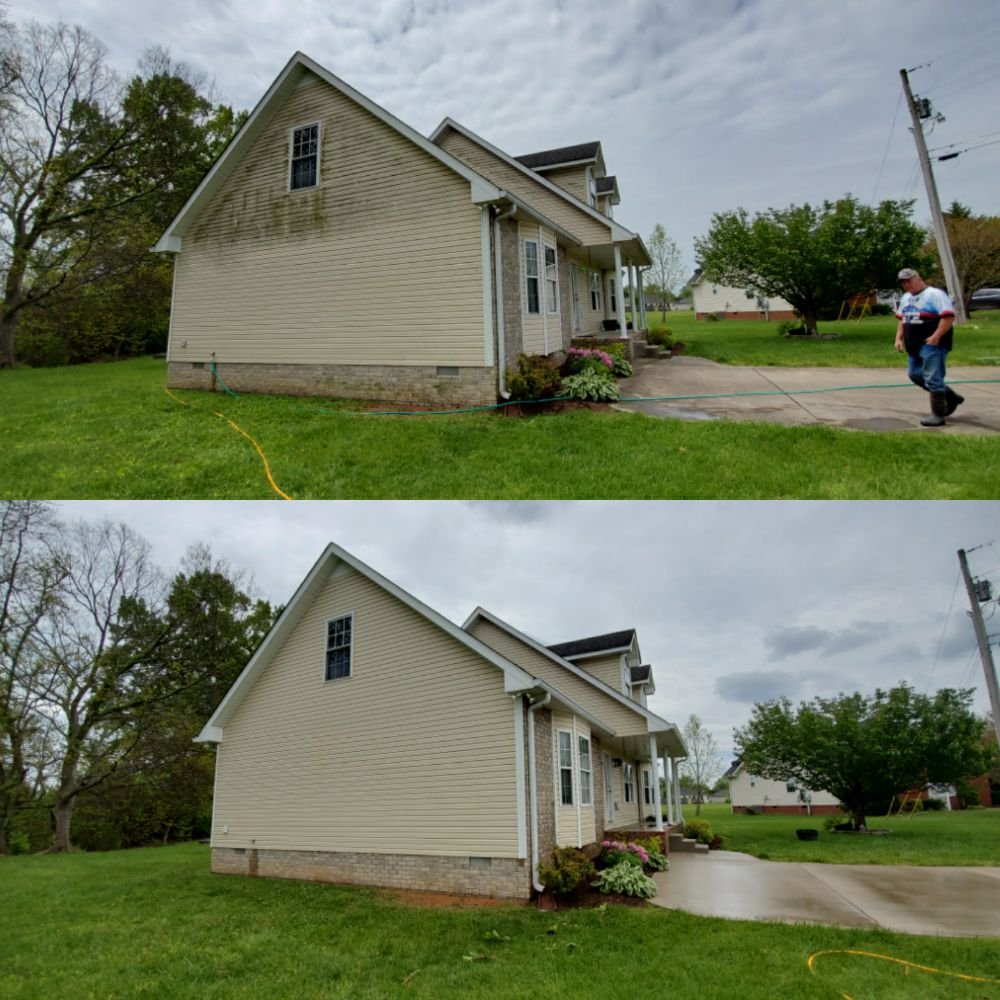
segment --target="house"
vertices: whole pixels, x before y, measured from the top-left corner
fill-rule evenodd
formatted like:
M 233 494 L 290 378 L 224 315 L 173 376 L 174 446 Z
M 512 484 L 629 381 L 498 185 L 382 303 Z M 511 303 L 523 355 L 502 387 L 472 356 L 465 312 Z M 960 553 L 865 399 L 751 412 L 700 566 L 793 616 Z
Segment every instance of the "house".
M 787 320 L 795 318 L 794 308 L 786 301 L 778 297 L 766 297 L 751 290 L 724 285 L 708 280 L 700 269 L 696 269 L 688 283 L 692 291 L 693 305 L 697 319 L 704 319 L 710 315 L 723 319 L 740 319 Z
M 325 550 L 197 738 L 218 748 L 211 842 L 212 871 L 525 899 L 539 889 L 538 867 L 557 845 L 590 846 L 611 831 L 643 831 L 663 837 L 680 813 L 677 761 L 687 752 L 676 726 L 647 709 L 644 698 L 653 690 L 652 667 L 642 663 L 635 631 L 617 632 L 547 647 L 480 607 L 459 627 L 344 550 L 332 543 Z M 668 802 L 662 803 L 657 768 L 667 776 Z
M 723 776 L 723 780 L 729 780 L 731 809 L 735 813 L 753 810 L 760 813 L 771 812 L 797 814 L 835 814 L 841 812 L 838 798 L 827 791 L 807 789 L 793 780 L 783 781 L 763 778 L 748 772 L 743 766 L 741 760 L 737 758 Z
M 293 56 L 153 249 L 174 255 L 174 288 L 168 347 L 168 385 L 183 388 L 215 388 L 218 379 L 233 390 L 387 400 L 489 404 L 506 395 L 505 374 L 521 352 L 561 357 L 575 336 L 599 335 L 609 321 L 620 339 L 629 342 L 619 276 L 651 263 L 641 238 L 615 221 L 610 213 L 619 200 L 617 180 L 606 174 L 600 142 L 512 157 L 450 118 L 426 138 L 303 54 Z

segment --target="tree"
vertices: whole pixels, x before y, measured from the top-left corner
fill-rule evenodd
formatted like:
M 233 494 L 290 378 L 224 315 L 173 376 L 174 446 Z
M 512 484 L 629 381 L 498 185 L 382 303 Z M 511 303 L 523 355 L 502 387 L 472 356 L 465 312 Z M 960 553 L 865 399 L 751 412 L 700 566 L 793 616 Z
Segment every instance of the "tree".
M 72 289 L 128 273 L 147 257 L 152 235 L 174 215 L 237 124 L 230 108 L 213 109 L 183 66 L 174 66 L 163 51 L 149 52 L 139 74 L 126 85 L 106 67 L 102 43 L 81 28 L 33 23 L 11 35 L 8 61 L 13 71 L 0 108 L 0 242 L 6 274 L 0 316 L 0 366 L 14 365 L 16 330 L 22 313 Z
M 649 269 L 656 287 L 662 297 L 663 307 L 662 317 L 665 321 L 668 298 L 683 277 L 683 263 L 680 251 L 675 241 L 668 236 L 662 224 L 656 223 L 647 243 L 653 265 Z
M 875 208 L 865 206 L 849 195 L 835 202 L 825 201 L 819 209 L 807 204 L 755 214 L 752 219 L 744 209 L 714 214 L 710 233 L 694 241 L 699 265 L 710 280 L 787 300 L 802 318 L 809 333 L 816 334 L 818 319 L 824 315 L 837 315 L 843 302 L 859 293 L 896 287 L 898 271 L 905 266 L 922 266 L 921 250 L 926 234 L 910 220 L 913 201 L 884 201 Z
M 795 780 L 809 789 L 826 790 L 837 797 L 857 828 L 864 827 L 866 814 L 887 807 L 894 796 L 931 784 L 952 784 L 985 771 L 989 755 L 981 743 L 985 723 L 970 710 L 973 689 L 942 689 L 932 696 L 919 694 L 904 683 L 887 691 L 879 689 L 870 697 L 857 693 L 801 703 L 796 711 L 787 698 L 755 704 L 749 724 L 735 731 L 735 745 L 747 771 L 773 780 Z
M 692 714 L 683 728 L 682 734 L 687 750 L 687 758 L 680 765 L 681 772 L 687 778 L 695 793 L 696 815 L 700 815 L 700 807 L 706 795 L 711 791 L 723 770 L 721 753 L 712 734 L 702 723 L 698 715 Z
M 1000 217 L 975 216 L 964 206 L 954 202 L 945 218 L 945 223 L 959 280 L 963 291 L 963 298 L 967 316 L 971 306 L 971 299 L 974 291 L 982 287 L 994 287 L 1000 283 Z M 939 268 L 930 275 L 931 282 L 943 285 L 943 274 Z M 936 242 L 932 238 L 925 247 L 930 255 L 937 256 Z M 951 212 L 957 207 L 960 211 L 956 213 Z

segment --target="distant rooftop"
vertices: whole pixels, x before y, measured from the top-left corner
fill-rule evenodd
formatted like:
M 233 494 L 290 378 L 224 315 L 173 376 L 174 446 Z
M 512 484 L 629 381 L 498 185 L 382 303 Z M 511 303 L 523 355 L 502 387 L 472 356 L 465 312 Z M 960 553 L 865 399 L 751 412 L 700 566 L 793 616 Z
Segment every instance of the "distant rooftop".
M 553 167 L 558 165 L 596 159 L 600 146 L 600 142 L 590 142 L 581 144 L 526 154 L 514 157 L 521 164 L 534 170 Z
M 596 653 L 606 650 L 620 649 L 627 647 L 632 643 L 635 633 L 634 628 L 565 642 L 546 647 L 555 654 L 564 658 Z

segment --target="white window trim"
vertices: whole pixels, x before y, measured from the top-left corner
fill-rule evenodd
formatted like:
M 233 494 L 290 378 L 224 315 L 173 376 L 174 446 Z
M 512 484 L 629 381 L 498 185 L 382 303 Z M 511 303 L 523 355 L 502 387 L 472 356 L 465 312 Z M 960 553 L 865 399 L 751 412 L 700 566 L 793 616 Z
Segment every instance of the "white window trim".
M 353 610 L 335 615 L 327 619 L 324 626 L 324 632 L 323 647 L 324 651 L 323 660 L 323 677 L 324 683 L 334 683 L 351 679 L 355 674 L 355 659 L 354 650 L 355 628 L 355 614 Z M 349 617 L 351 624 L 351 637 L 349 649 L 349 672 L 345 677 L 327 678 L 327 655 L 329 651 L 329 624 Z
M 634 804 L 636 800 L 635 776 L 634 771 L 634 764 L 627 762 L 623 762 L 623 795 L 625 804 Z
M 556 736 L 557 803 L 559 808 L 575 809 L 578 799 L 575 776 L 575 756 L 573 743 L 574 733 L 572 729 L 557 729 Z M 562 800 L 562 774 L 564 770 L 568 770 L 570 774 L 570 788 L 571 802 L 567 803 Z M 568 767 L 563 765 L 561 736 L 565 734 L 569 739 L 569 755 L 570 761 Z
M 289 131 L 287 180 L 287 189 L 289 193 L 294 194 L 299 192 L 312 190 L 320 186 L 321 177 L 322 125 L 319 120 L 297 124 L 291 127 Z M 292 188 L 292 180 L 295 131 L 316 126 L 317 132 L 316 173 L 316 183 L 307 187 L 297 188 Z
M 558 252 L 556 244 L 543 243 L 542 259 L 540 263 L 543 273 L 541 277 L 544 283 L 544 306 L 547 316 L 560 315 L 559 263 Z M 549 284 L 547 254 L 551 250 L 553 258 L 554 279 L 550 279 L 554 289 L 553 302 L 549 302 Z
M 577 733 L 577 754 L 578 758 L 577 767 L 579 776 L 580 802 L 581 806 L 593 807 L 593 744 L 590 736 Z M 581 742 L 587 742 L 587 757 L 590 766 L 585 772 L 582 766 L 583 756 Z M 586 772 L 588 776 L 588 781 L 584 783 L 583 776 Z M 584 792 L 586 788 L 587 801 L 584 800 Z
M 544 314 L 544 294 L 543 277 L 541 273 L 542 263 L 539 257 L 540 240 L 524 238 L 522 242 L 522 270 L 524 277 L 524 313 L 532 316 Z M 537 285 L 537 296 L 538 310 L 533 312 L 529 309 L 528 280 L 535 280 Z M 532 276 L 528 274 L 528 264 L 527 247 L 530 243 L 535 249 L 535 263 L 536 273 Z
M 647 768 L 642 768 L 643 799 L 643 803 L 648 806 L 653 807 L 653 792 L 651 780 L 651 771 Z
M 590 304 L 592 312 L 600 312 L 602 308 L 601 299 L 601 285 L 600 274 L 597 272 L 590 272 L 589 277 L 589 282 Z

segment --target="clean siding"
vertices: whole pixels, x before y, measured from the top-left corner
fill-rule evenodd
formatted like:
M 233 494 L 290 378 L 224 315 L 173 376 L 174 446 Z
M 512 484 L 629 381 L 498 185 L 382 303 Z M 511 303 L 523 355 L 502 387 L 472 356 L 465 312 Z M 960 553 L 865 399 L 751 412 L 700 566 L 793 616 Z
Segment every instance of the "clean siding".
M 221 361 L 249 363 L 368 364 L 484 366 L 484 317 L 480 209 L 471 203 L 469 183 L 328 84 L 313 77 L 293 91 L 187 235 L 176 261 L 177 281 L 171 332 L 170 361 L 207 361 L 214 351 Z M 321 123 L 320 182 L 317 188 L 288 192 L 290 129 L 317 121 Z
M 225 728 L 218 766 L 213 846 L 356 852 L 517 857 L 515 743 L 511 698 L 503 693 L 503 674 L 356 571 L 335 573 Z M 354 614 L 352 677 L 330 682 L 324 680 L 326 622 L 349 612 Z
M 575 665 L 622 694 L 631 697 L 630 692 L 622 690 L 622 679 L 621 654 L 615 654 L 611 656 L 590 658 L 574 661 Z
M 449 127 L 442 134 L 437 144 L 446 151 L 457 157 L 481 175 L 535 209 L 556 225 L 570 233 L 585 244 L 598 245 L 612 243 L 610 224 L 605 225 L 560 196 L 485 148 Z
M 543 176 L 552 183 L 556 185 L 586 204 L 589 204 L 589 192 L 587 182 L 587 172 L 585 166 L 571 167 L 545 171 Z
M 523 668 L 532 675 L 550 683 L 584 710 L 605 723 L 619 736 L 648 734 L 646 718 L 594 686 L 534 649 L 526 643 L 485 619 L 478 618 L 469 629 L 472 635 Z

